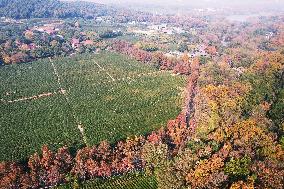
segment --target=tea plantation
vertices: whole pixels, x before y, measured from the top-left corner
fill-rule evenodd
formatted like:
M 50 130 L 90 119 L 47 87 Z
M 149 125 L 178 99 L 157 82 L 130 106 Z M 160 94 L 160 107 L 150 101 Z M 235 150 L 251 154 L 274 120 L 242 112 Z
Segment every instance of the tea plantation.
M 119 54 L 108 52 L 103 52 L 99 54 L 86 54 L 69 57 L 42 60 L 31 63 L 0 67 L 0 109 L 1 113 L 0 126 L 0 160 L 22 160 L 40 149 L 42 145 L 47 144 L 54 150 L 61 146 L 66 145 L 76 148 L 82 145 L 92 145 L 104 140 L 112 142 L 134 135 L 146 134 L 166 124 L 167 120 L 175 118 L 180 111 L 183 100 L 182 95 L 185 84 L 185 77 L 175 75 L 170 72 L 158 70 L 152 66 L 143 64 Z

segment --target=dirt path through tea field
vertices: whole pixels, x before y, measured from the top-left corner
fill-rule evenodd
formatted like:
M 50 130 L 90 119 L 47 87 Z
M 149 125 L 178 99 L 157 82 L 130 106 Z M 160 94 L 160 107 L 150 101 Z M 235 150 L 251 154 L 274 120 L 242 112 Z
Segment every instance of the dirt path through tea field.
M 49 58 L 49 60 L 53 68 L 53 70 L 54 74 L 57 79 L 57 82 L 61 92 L 61 94 L 63 94 L 66 100 L 68 105 L 71 110 L 73 119 L 74 119 L 77 126 L 82 136 L 83 140 L 86 145 L 88 145 L 87 141 L 87 137 L 85 135 L 84 131 L 84 127 L 83 125 L 76 114 L 76 113 L 73 106 L 71 105 L 67 90 L 64 89 L 62 83 L 61 84 L 61 79 L 56 67 L 51 58 Z
M 96 65 L 108 75 L 112 80 L 113 81 L 115 81 L 114 77 L 106 70 L 95 61 L 94 61 Z

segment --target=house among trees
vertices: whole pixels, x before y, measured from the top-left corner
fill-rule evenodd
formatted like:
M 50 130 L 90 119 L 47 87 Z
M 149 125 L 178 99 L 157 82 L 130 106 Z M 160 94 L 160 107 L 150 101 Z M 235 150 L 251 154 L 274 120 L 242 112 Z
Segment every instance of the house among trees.
M 50 35 L 55 34 L 59 31 L 59 29 L 54 27 L 55 26 L 42 26 L 38 27 L 34 27 L 36 28 L 34 30 L 39 32 L 46 33 Z
M 34 35 L 33 31 L 31 30 L 26 30 L 24 33 L 25 37 L 28 39 L 32 39 L 32 38 Z
M 45 24 L 42 26 L 36 26 L 33 28 L 32 29 L 33 31 L 37 31 L 43 33 L 48 33 L 46 34 L 52 35 L 58 33 L 60 31 L 59 26 L 63 23 L 59 22 L 61 23 L 57 23 Z
M 93 45 L 95 43 L 91 40 L 84 40 L 86 41 L 82 41 L 81 44 L 83 44 L 85 46 L 89 45 Z
M 26 44 L 24 43 L 20 46 L 21 50 L 23 50 L 27 51 L 36 49 L 36 45 L 34 43 Z
M 79 48 L 80 46 L 80 40 L 76 38 L 72 38 L 71 42 L 72 48 Z
M 167 24 L 162 24 L 158 25 L 152 25 L 148 27 L 149 29 L 159 31 L 166 29 L 167 29 Z

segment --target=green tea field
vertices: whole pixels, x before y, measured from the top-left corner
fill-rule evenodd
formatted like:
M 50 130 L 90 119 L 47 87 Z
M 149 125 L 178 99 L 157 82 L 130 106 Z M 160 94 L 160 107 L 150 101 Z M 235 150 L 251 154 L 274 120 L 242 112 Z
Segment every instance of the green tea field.
M 176 75 L 166 71 L 160 71 L 149 65 L 145 65 L 121 55 L 108 52 L 97 54 L 84 54 L 66 58 L 46 59 L 30 63 L 0 67 L 0 109 L 1 113 L 0 126 L 0 160 L 21 160 L 40 149 L 42 145 L 47 144 L 53 149 L 66 145 L 76 148 L 82 145 L 93 145 L 105 140 L 112 142 L 134 135 L 145 134 L 161 127 L 170 119 L 175 118 L 180 111 L 183 100 L 182 95 L 186 77 Z

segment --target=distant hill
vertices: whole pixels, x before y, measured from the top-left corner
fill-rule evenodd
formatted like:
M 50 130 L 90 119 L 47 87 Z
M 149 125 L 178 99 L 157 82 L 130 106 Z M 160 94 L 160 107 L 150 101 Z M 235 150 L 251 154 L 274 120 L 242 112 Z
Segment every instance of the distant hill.
M 57 0 L 0 0 L 0 17 L 8 17 L 17 19 L 32 18 L 47 18 L 51 17 L 58 18 L 65 18 L 76 17 L 91 18 L 96 16 L 100 16 L 115 13 L 115 9 L 110 8 L 106 6 L 97 3 L 87 2 L 64 2 Z

